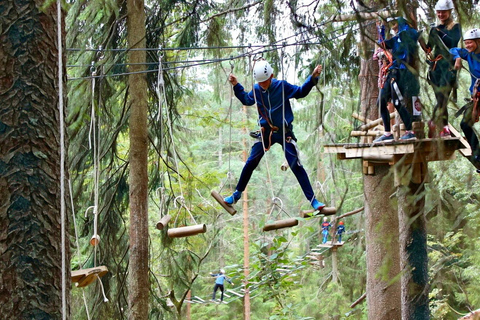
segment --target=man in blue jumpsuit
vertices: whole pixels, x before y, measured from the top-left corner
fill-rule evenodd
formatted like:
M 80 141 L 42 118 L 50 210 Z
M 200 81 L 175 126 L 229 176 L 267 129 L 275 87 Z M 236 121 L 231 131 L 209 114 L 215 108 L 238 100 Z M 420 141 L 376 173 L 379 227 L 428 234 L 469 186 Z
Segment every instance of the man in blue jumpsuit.
M 233 86 L 235 95 L 244 105 L 249 106 L 256 104 L 261 128 L 261 138 L 253 145 L 248 159 L 243 169 L 234 193 L 224 199 L 225 204 L 232 205 L 239 200 L 249 181 L 253 172 L 268 149 L 276 142 L 285 147 L 285 155 L 292 172 L 296 177 L 307 199 L 315 210 L 321 210 L 325 205 L 316 199 L 307 174 L 301 163 L 292 124 L 294 117 L 289 99 L 294 98 L 299 99 L 307 96 L 315 85 L 322 70 L 322 66 L 318 65 L 302 86 L 293 85 L 284 80 L 273 79 L 273 70 L 268 62 L 262 60 L 255 63 L 253 72 L 256 82 L 253 90 L 247 93 L 244 88 L 233 74 L 229 74 L 229 81 Z

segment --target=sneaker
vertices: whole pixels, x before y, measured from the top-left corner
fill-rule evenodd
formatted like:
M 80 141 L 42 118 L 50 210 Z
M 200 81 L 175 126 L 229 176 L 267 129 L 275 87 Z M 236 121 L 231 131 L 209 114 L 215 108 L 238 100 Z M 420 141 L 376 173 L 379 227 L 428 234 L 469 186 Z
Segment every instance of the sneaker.
M 414 133 L 412 132 L 414 131 L 408 131 L 399 139 L 402 140 L 412 140 L 416 139 L 416 137 Z
M 383 135 L 374 140 L 373 143 L 385 143 L 392 142 L 394 141 L 394 137 L 393 134 L 388 135 L 384 134 Z
M 451 137 L 451 133 L 448 127 L 449 126 L 445 126 L 440 133 L 440 137 Z
M 320 211 L 321 210 L 325 207 L 325 204 L 320 202 L 316 199 L 315 198 L 312 202 L 312 207 L 316 210 Z
M 250 134 L 250 137 L 257 139 L 259 139 L 261 136 L 261 134 L 259 130 L 255 131 L 250 131 L 249 136 Z
M 229 205 L 232 205 L 238 202 L 238 201 L 241 197 L 241 192 L 236 190 L 232 195 L 225 198 L 224 197 L 224 202 Z

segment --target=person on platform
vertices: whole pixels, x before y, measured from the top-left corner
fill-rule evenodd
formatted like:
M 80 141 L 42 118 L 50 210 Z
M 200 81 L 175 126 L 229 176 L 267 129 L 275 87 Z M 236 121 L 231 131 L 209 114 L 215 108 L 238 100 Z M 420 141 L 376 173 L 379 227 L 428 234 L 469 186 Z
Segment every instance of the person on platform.
M 340 221 L 336 229 L 336 233 L 338 237 L 338 242 L 341 243 L 342 243 L 342 235 L 345 231 L 344 221 Z
M 328 240 L 329 230 L 331 226 L 331 225 L 328 221 L 327 217 L 324 217 L 323 222 L 321 225 L 322 230 L 322 234 L 323 238 L 322 243 L 325 244 Z

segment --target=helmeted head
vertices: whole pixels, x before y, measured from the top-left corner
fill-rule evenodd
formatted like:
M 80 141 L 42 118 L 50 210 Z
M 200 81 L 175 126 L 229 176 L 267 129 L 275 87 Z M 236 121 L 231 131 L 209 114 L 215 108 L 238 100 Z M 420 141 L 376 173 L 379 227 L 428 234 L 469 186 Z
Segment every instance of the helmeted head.
M 220 273 L 223 274 L 225 274 L 225 270 L 224 269 L 220 269 Z
M 325 222 L 327 222 L 328 218 L 327 220 L 327 217 L 324 217 L 323 220 Z
M 436 3 L 435 8 L 436 11 L 441 11 L 450 10 L 454 9 L 454 6 L 452 0 L 440 0 Z
M 256 81 L 260 83 L 261 82 L 267 81 L 273 74 L 273 69 L 270 64 L 266 61 L 265 60 L 261 60 L 256 62 L 253 69 L 253 74 Z
M 344 225 L 344 223 L 345 222 L 341 221 L 340 220 L 339 225 Z
M 470 52 L 475 52 L 480 51 L 479 49 L 480 35 L 480 29 L 476 28 L 469 30 L 465 33 L 463 37 L 465 44 L 465 48 Z
M 454 7 L 452 0 L 439 0 L 436 5 L 435 8 L 437 17 L 441 22 L 443 24 L 448 24 L 449 22 L 452 18 L 452 11 Z

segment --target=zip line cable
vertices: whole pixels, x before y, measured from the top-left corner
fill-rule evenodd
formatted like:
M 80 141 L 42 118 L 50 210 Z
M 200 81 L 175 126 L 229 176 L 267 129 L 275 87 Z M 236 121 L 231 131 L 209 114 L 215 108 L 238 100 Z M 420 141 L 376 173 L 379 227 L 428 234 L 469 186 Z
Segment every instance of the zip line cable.
M 360 27 L 349 28 L 349 31 L 330 38 L 324 41 L 316 42 L 305 42 L 312 38 L 308 38 L 300 42 L 279 44 L 261 45 L 235 46 L 238 48 L 245 48 L 259 47 L 261 48 L 272 47 L 274 48 L 261 50 L 254 53 L 257 55 L 262 55 L 269 52 L 277 50 L 280 48 L 292 46 L 315 45 L 321 45 L 325 43 L 336 39 L 347 34 L 348 32 L 360 29 Z M 183 69 L 215 63 L 219 63 L 226 61 L 245 58 L 249 54 L 253 54 L 251 52 L 225 58 L 197 60 L 192 60 L 194 63 L 188 65 L 163 68 L 164 71 Z M 103 75 L 107 77 L 124 76 L 134 74 L 139 74 L 156 72 L 160 71 L 157 69 L 153 69 L 151 70 L 146 70 L 133 72 L 129 72 L 107 75 Z M 102 50 L 127 52 L 127 50 L 133 50 L 135 49 L 84 49 L 84 51 L 100 51 Z M 227 49 L 231 47 L 190 47 L 189 50 L 193 50 L 223 48 Z M 88 76 L 86 77 L 81 77 L 69 78 L 66 80 L 82 80 L 89 79 L 94 76 Z M 172 50 L 186 50 L 186 48 L 161 48 L 165 51 Z M 146 50 L 149 51 L 158 50 L 158 48 L 139 48 L 135 50 Z M 171 64 L 182 63 L 184 62 L 168 62 Z M 346 30 L 343 28 L 335 30 L 331 33 L 341 30 Z M 80 51 L 83 49 L 71 49 L 70 50 Z M 144 65 L 149 65 L 154 64 L 145 62 Z M 111 65 L 116 67 L 116 64 Z M 123 63 L 118 65 L 124 65 Z M 71 64 L 70 67 L 74 67 Z M 375 22 L 371 22 L 370 24 Z

